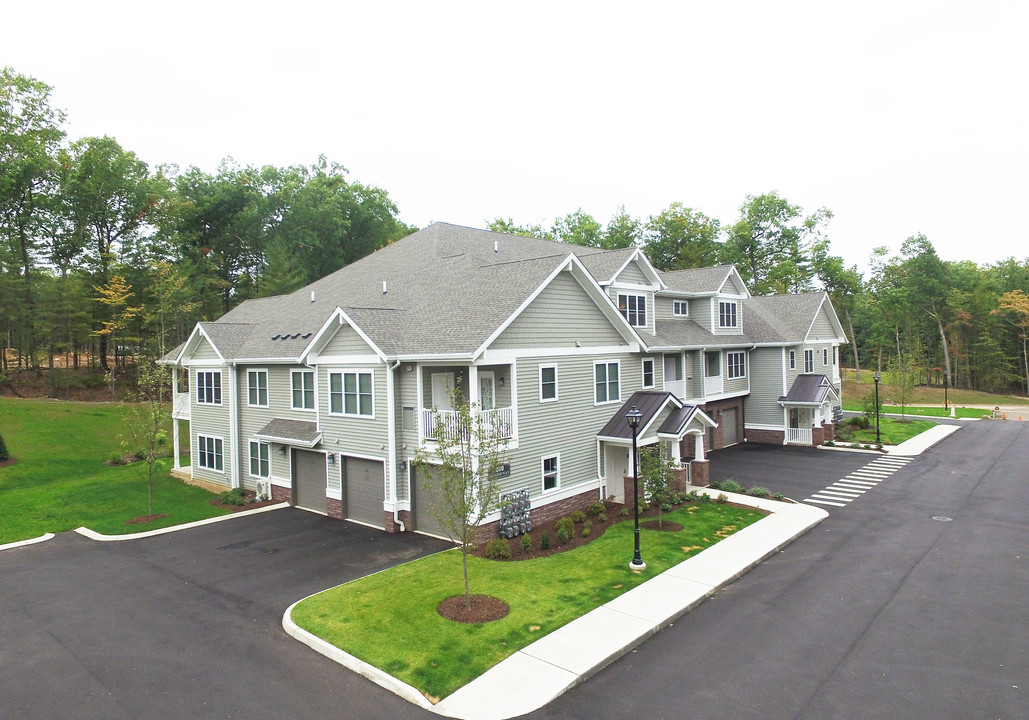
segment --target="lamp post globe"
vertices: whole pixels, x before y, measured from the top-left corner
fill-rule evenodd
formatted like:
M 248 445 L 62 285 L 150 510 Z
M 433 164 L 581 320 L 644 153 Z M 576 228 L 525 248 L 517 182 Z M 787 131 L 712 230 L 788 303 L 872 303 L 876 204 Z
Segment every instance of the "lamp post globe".
M 881 444 L 880 425 L 879 384 L 881 380 L 881 374 L 877 371 L 873 376 L 875 384 L 875 395 L 876 417 L 876 440 L 877 444 Z
M 636 571 L 641 571 L 645 569 L 646 565 L 641 556 L 640 545 L 639 522 L 638 466 L 637 436 L 642 415 L 634 403 L 630 411 L 626 413 L 625 417 L 632 431 L 633 492 L 634 518 L 634 556 L 629 565 L 630 569 Z

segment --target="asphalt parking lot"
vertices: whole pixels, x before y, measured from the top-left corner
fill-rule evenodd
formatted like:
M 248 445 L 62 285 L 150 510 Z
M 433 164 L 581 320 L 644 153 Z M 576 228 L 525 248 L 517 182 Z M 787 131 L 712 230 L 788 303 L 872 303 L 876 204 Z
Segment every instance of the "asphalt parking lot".
M 46 543 L 0 552 L 0 706 L 4 718 L 281 718 L 334 717 L 345 713 L 352 717 L 411 715 L 411 706 L 296 642 L 281 630 L 282 613 L 293 602 L 312 593 L 449 547 L 445 542 L 413 534 L 395 535 L 289 508 L 141 540 L 101 543 L 67 532 Z

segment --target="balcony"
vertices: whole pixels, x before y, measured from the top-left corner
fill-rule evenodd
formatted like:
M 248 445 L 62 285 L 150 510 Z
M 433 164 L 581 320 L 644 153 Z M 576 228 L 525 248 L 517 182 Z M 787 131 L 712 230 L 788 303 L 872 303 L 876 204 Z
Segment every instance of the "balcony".
M 172 418 L 178 420 L 190 420 L 191 416 L 190 403 L 190 392 L 181 392 L 176 394 L 173 399 Z
M 812 428 L 788 428 L 787 431 L 786 440 L 787 444 L 795 444 L 812 445 Z
M 671 393 L 680 399 L 684 399 L 687 397 L 686 392 L 686 380 L 665 380 L 663 386 L 665 391 Z
M 422 424 L 425 440 L 434 441 L 438 439 L 440 429 L 448 437 L 467 436 L 467 430 L 462 427 L 461 414 L 455 410 L 437 410 L 422 408 Z M 475 412 L 483 432 L 487 437 L 508 440 L 513 439 L 513 408 L 507 407 Z

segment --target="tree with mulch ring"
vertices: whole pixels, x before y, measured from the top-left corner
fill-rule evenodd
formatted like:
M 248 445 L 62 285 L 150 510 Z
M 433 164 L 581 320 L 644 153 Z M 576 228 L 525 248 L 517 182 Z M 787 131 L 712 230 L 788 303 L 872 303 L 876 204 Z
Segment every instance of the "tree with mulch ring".
M 506 603 L 498 598 L 486 595 L 472 595 L 467 598 L 463 595 L 455 595 L 447 598 L 440 602 L 436 609 L 439 615 L 449 620 L 462 623 L 487 623 L 502 619 L 509 614 L 510 608 Z
M 3 438 L 2 433 L 0 433 L 0 462 L 6 461 L 10 459 L 10 454 Z

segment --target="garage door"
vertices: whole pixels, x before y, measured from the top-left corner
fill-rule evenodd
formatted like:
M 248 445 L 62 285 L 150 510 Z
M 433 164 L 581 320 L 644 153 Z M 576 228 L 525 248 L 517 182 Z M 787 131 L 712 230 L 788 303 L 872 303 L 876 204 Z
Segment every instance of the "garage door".
M 295 504 L 299 507 L 323 513 L 327 513 L 325 454 L 299 450 L 294 450 L 293 474 L 295 493 Z
M 738 408 L 729 408 L 722 411 L 721 421 L 722 423 L 722 435 L 723 447 L 735 444 L 739 442 L 738 427 Z
M 411 484 L 412 496 L 412 517 L 415 531 L 441 537 L 447 537 L 432 512 L 432 497 L 429 485 L 435 481 L 435 473 L 433 469 L 415 465 L 412 469 L 412 480 Z
M 344 482 L 346 506 L 344 510 L 347 518 L 379 528 L 384 527 L 383 503 L 384 499 L 384 467 L 383 462 L 347 457 L 344 466 Z

